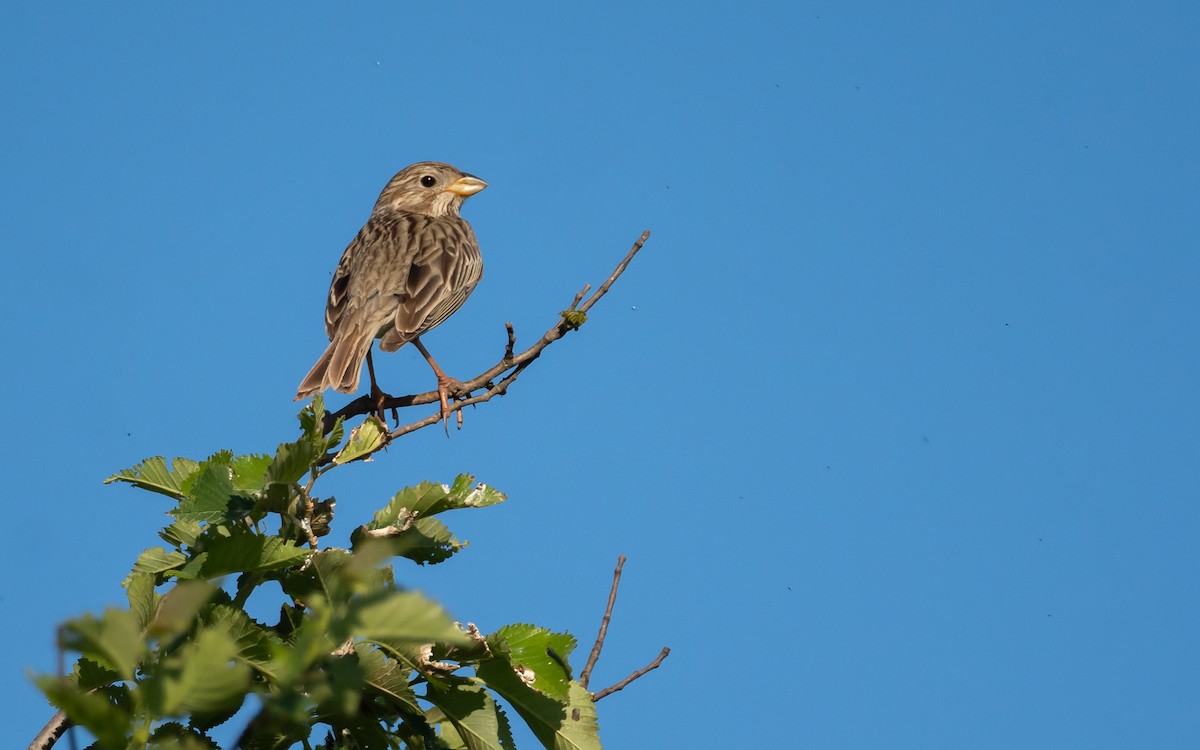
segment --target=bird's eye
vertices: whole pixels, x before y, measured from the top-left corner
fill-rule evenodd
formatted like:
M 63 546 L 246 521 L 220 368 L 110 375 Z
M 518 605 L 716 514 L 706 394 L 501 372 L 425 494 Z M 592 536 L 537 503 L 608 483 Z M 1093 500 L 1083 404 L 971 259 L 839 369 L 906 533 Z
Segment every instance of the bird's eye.
M 425 187 L 429 188 L 434 186 L 437 182 L 436 178 L 430 175 L 425 175 L 420 178 L 420 184 Z

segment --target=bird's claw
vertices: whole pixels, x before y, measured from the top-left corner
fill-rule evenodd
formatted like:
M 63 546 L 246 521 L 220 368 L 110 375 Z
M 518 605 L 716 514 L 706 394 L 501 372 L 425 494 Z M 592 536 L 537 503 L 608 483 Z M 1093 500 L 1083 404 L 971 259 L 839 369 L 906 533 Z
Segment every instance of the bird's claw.
M 448 418 L 450 414 L 449 397 L 459 397 L 465 390 L 465 386 L 460 380 L 446 376 L 438 376 L 438 390 L 440 409 L 440 414 L 444 429 L 448 437 Z M 461 429 L 463 419 L 462 410 L 459 408 L 456 419 L 458 429 Z

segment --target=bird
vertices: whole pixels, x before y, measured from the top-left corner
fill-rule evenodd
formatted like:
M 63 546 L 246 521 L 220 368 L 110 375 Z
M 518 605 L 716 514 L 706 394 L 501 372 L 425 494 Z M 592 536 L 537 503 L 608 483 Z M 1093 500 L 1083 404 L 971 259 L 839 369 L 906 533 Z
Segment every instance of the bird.
M 459 382 L 447 376 L 419 339 L 458 310 L 482 278 L 484 264 L 473 228 L 459 213 L 465 199 L 488 187 L 485 181 L 445 163 L 429 161 L 410 165 L 394 175 L 381 192 L 369 218 L 344 251 L 330 283 L 325 313 L 325 328 L 330 344 L 298 386 L 297 401 L 331 388 L 346 394 L 358 391 L 363 361 L 367 363 L 375 409 L 382 420 L 386 395 L 377 385 L 371 354 L 373 342 L 378 338 L 380 351 L 393 352 L 411 341 L 430 365 L 436 377 L 443 425 L 449 415 L 448 398 L 451 386 Z

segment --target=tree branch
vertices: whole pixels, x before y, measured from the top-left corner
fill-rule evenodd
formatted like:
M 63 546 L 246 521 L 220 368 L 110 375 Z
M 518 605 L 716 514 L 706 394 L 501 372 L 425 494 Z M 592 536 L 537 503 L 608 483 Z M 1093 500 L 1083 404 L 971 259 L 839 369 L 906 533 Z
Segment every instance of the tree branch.
M 660 666 L 670 652 L 670 648 L 664 647 L 656 658 L 648 665 L 634 672 L 624 679 L 614 685 L 599 691 L 592 695 L 593 702 L 597 702 L 608 695 L 621 690 L 637 679 L 641 677 Z
M 571 322 L 575 318 L 564 313 L 586 313 L 614 284 L 650 236 L 648 229 L 642 233 L 624 258 L 604 283 L 584 302 L 584 297 L 592 287 L 587 284 L 575 297 L 569 308 L 560 315 L 560 320 L 531 346 L 520 353 L 514 354 L 515 336 L 511 323 L 506 324 L 508 338 L 504 353 L 499 362 L 474 378 L 464 381 L 450 407 L 450 412 L 459 412 L 466 406 L 485 402 L 498 395 L 504 395 L 507 389 L 531 363 L 539 357 L 544 349 L 581 325 L 583 321 Z M 352 401 L 336 412 L 326 413 L 322 426 L 327 434 L 338 418 L 346 418 L 375 412 L 377 407 L 370 395 L 366 394 Z M 436 390 L 423 393 L 387 398 L 382 405 L 385 410 L 436 403 L 439 399 Z M 442 415 L 435 413 L 423 419 L 398 427 L 389 433 L 388 441 L 440 422 Z M 477 390 L 483 392 L 472 396 Z
M 55 713 L 29 745 L 27 750 L 46 750 L 54 745 L 57 741 L 73 724 L 63 711 L 59 710 Z
M 620 554 L 614 572 L 607 604 L 598 635 L 580 677 L 580 684 L 585 690 L 588 686 L 590 677 L 601 652 L 614 606 L 623 566 L 626 561 L 626 555 Z

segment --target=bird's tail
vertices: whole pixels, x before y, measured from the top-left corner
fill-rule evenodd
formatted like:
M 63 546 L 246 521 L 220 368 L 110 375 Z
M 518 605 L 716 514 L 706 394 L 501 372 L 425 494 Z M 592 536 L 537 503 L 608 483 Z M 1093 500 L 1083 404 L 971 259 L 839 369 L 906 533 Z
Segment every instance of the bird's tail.
M 336 334 L 325 351 L 299 385 L 295 400 L 299 400 L 318 394 L 329 387 L 343 393 L 355 393 L 358 389 L 363 361 L 373 342 L 374 336 L 354 330 Z

